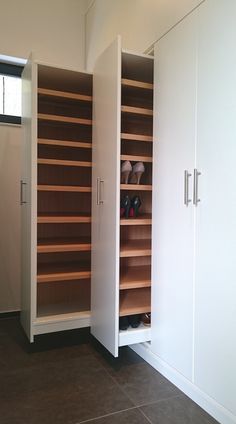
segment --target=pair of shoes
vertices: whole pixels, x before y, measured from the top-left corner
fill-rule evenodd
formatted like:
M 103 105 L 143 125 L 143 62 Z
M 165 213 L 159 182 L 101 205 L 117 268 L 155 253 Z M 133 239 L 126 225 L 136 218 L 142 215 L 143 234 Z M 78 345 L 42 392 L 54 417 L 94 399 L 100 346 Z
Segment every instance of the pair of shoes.
M 151 313 L 144 313 L 143 315 L 142 313 L 141 320 L 141 321 L 143 324 L 144 325 L 149 327 L 151 324 Z
M 122 198 L 121 197 L 120 208 L 120 215 L 121 217 L 125 216 L 126 218 L 131 217 L 137 217 L 138 215 L 139 209 L 141 205 L 141 201 L 139 197 L 140 196 L 134 196 L 131 200 L 128 195 L 127 195 Z
M 122 163 L 121 170 L 121 183 L 128 184 L 128 180 L 130 183 L 135 184 L 140 184 L 140 180 L 143 173 L 144 173 L 145 169 L 143 162 L 138 162 L 132 167 L 131 163 L 130 161 L 126 161 Z M 129 181 L 130 173 L 131 175 L 130 181 Z
M 119 329 L 122 330 L 127 330 L 130 325 L 133 328 L 137 328 L 140 324 L 140 315 L 130 315 L 132 316 L 128 316 L 120 317 L 119 322 Z

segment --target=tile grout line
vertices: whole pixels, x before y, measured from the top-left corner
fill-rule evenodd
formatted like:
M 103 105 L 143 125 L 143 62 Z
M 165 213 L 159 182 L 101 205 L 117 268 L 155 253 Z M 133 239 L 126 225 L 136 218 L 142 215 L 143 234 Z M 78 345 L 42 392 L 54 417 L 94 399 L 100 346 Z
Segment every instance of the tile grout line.
M 137 405 L 132 407 L 128 408 L 113 412 L 103 415 L 92 418 L 85 420 L 77 422 L 76 424 L 82 424 L 91 422 L 99 419 L 108 417 L 113 415 L 117 415 L 117 414 L 132 410 L 138 409 Z

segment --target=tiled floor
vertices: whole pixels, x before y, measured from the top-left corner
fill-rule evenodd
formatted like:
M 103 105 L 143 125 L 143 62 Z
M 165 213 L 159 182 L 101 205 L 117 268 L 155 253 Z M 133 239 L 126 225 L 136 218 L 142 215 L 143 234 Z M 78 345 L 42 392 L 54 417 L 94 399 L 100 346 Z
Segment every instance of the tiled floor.
M 74 424 L 87 422 L 93 424 L 208 424 L 216 422 L 181 392 L 128 348 L 121 348 L 119 358 L 115 359 L 104 350 L 89 334 L 87 330 L 74 331 L 37 337 L 34 345 L 29 345 L 22 331 L 17 318 L 0 319 L 0 424 Z

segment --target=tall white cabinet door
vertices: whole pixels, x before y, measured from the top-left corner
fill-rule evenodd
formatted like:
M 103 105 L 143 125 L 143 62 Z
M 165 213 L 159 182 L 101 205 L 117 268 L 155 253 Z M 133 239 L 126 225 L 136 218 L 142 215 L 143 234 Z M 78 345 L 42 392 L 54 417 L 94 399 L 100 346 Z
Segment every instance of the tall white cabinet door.
M 36 282 L 37 266 L 36 262 L 37 258 L 37 68 L 33 61 L 31 55 L 23 71 L 22 78 L 22 94 L 23 98 L 22 105 L 22 113 L 23 135 L 22 144 L 23 144 L 22 153 L 21 201 L 21 285 L 22 289 L 21 302 L 21 323 L 30 341 L 33 342 L 33 322 L 36 316 Z
M 194 210 L 192 204 L 192 189 L 193 175 L 188 177 L 189 186 L 188 197 L 191 201 L 187 207 L 184 203 L 184 170 L 191 174 L 194 168 L 195 152 L 196 77 L 196 14 L 192 14 L 158 42 L 155 49 L 155 111 L 154 138 L 153 211 L 153 248 L 152 279 L 153 283 L 152 294 L 152 338 L 151 349 L 157 355 L 188 378 L 192 378 L 193 320 L 193 272 L 194 250 Z
M 199 178 L 199 196 L 201 200 L 197 208 L 196 280 L 195 365 L 195 383 L 218 402 L 236 415 L 236 404 L 235 400 L 236 386 L 236 368 L 235 364 L 236 352 L 236 197 L 236 40 L 236 0 L 207 0 L 199 10 L 199 39 L 198 122 L 197 159 L 197 167 L 202 174 Z
M 101 54 L 95 65 L 93 83 L 93 161 L 92 228 L 92 271 L 91 294 L 91 332 L 114 356 L 118 356 L 119 306 L 119 219 L 120 187 L 120 144 L 121 72 L 121 41 L 118 37 L 103 54 Z

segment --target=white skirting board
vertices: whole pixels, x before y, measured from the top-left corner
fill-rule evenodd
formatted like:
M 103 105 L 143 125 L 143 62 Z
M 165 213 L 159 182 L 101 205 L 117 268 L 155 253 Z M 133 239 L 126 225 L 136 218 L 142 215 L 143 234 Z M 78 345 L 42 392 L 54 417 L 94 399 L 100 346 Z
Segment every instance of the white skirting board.
M 149 343 L 140 343 L 129 347 L 133 350 L 155 369 L 159 372 L 164 376 L 176 386 L 184 393 L 208 413 L 218 421 L 222 424 L 236 424 L 236 416 L 226 409 L 212 398 L 205 393 L 195 385 L 188 380 L 181 374 L 178 371 L 171 367 L 151 351 Z

